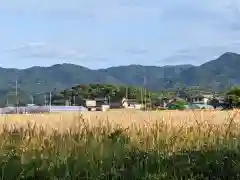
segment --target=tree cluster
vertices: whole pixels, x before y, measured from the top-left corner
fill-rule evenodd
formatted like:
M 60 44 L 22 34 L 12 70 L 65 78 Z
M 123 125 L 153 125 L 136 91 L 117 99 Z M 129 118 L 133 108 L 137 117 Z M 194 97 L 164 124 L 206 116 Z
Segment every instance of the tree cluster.
M 86 85 L 79 85 L 63 91 L 58 93 L 53 94 L 52 100 L 52 104 L 58 105 L 62 105 L 64 102 L 68 101 L 72 105 L 82 105 L 85 99 L 105 98 L 112 102 L 117 102 L 121 101 L 125 96 L 129 99 L 136 99 L 140 104 L 143 100 L 148 102 L 157 95 L 141 88 L 134 87 L 128 86 L 120 86 L 105 84 L 90 84 Z

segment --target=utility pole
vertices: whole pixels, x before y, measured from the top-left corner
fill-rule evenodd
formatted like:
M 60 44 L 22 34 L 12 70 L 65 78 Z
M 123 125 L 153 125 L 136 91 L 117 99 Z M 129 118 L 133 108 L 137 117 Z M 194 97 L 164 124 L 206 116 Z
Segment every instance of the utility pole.
M 18 93 L 18 82 L 16 78 L 15 86 L 15 90 L 16 102 L 16 106 L 18 103 L 18 97 L 17 99 Z
M 145 111 L 146 109 L 147 97 L 146 98 L 147 93 L 146 84 L 147 79 L 146 81 L 146 76 L 144 76 L 144 101 Z
M 46 98 L 46 94 L 44 94 L 44 105 L 46 106 L 47 105 Z
M 74 106 L 76 106 L 76 98 L 74 94 L 73 99 Z
M 49 108 L 51 112 L 51 106 L 52 96 L 52 92 L 50 90 L 49 99 Z
M 33 95 L 31 95 L 31 99 L 32 105 L 34 104 L 34 100 Z
M 16 79 L 15 91 L 16 99 L 16 103 L 17 113 L 18 115 L 18 108 L 19 104 L 18 97 L 18 79 Z
M 151 93 L 149 91 L 149 109 L 152 110 L 152 106 Z
M 109 94 L 108 97 L 108 105 L 111 106 L 111 98 Z
M 229 88 L 232 88 L 232 81 L 230 77 L 228 79 L 229 83 L 228 87 L 229 85 Z

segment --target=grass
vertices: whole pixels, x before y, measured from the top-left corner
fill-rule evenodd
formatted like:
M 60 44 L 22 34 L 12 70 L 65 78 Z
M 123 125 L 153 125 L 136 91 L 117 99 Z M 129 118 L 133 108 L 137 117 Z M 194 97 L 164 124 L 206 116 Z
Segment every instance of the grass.
M 0 136 L 1 150 L 0 148 L 1 168 L 0 175 L 1 179 L 110 179 L 150 179 L 195 179 L 239 179 L 240 171 L 240 115 L 238 110 L 230 111 L 177 111 L 143 112 L 131 110 L 124 111 L 95 112 L 73 113 L 59 113 L 39 115 L 12 115 L 0 117 Z

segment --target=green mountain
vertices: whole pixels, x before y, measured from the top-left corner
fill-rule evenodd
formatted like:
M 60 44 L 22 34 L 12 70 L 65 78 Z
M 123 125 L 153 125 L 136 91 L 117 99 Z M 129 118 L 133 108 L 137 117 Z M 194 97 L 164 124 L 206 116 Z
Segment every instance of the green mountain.
M 0 95 L 6 94 L 10 91 L 14 91 L 16 78 L 18 79 L 18 87 L 21 91 L 33 93 L 37 93 L 55 90 L 62 90 L 80 84 L 93 84 L 97 83 L 126 85 L 139 86 L 144 86 L 150 89 L 155 90 L 188 86 L 199 86 L 203 88 L 222 90 L 234 84 L 240 84 L 240 78 L 239 74 L 240 64 L 240 55 L 233 53 L 225 53 L 217 59 L 198 66 L 188 65 L 166 66 L 161 67 L 153 66 L 134 65 L 113 67 L 105 69 L 94 70 L 84 67 L 71 64 L 57 64 L 50 67 L 33 67 L 21 70 L 19 69 L 12 69 L 0 68 Z
M 239 54 L 227 52 L 218 58 L 218 59 L 210 61 L 199 66 L 192 67 L 180 73 L 179 80 L 181 82 L 187 85 L 188 86 L 198 86 L 204 88 L 208 88 L 217 90 L 221 90 L 226 89 L 234 85 L 239 85 L 240 83 L 239 68 L 240 70 L 240 56 Z

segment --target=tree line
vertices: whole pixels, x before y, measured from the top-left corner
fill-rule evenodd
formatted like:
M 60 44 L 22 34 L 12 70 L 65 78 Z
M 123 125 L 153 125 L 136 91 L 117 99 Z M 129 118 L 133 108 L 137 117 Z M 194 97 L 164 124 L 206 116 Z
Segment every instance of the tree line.
M 140 103 L 143 101 L 148 101 L 153 98 L 157 96 L 158 93 L 154 93 L 142 88 L 135 87 L 131 86 L 120 86 L 105 84 L 89 84 L 87 85 L 79 85 L 54 94 L 52 98 L 52 104 L 62 104 L 67 101 L 69 101 L 71 105 L 72 104 L 77 105 L 82 105 L 85 98 L 86 99 L 105 98 L 110 100 L 112 102 L 117 102 L 121 101 L 125 96 L 129 99 L 136 99 L 136 101 Z
M 164 97 L 172 98 L 180 94 L 183 95 L 183 94 L 187 97 L 201 92 L 204 93 L 204 90 L 196 90 L 188 88 L 169 91 L 153 92 L 149 90 L 139 87 L 119 85 L 101 84 L 83 84 L 70 88 L 69 88 L 59 92 L 53 91 L 51 95 L 51 105 L 65 105 L 66 102 L 69 102 L 70 105 L 82 105 L 85 99 L 105 98 L 110 100 L 112 102 L 118 102 L 122 100 L 122 98 L 126 97 L 129 99 L 135 99 L 139 103 L 155 103 L 160 99 Z M 8 95 L 4 97 L 0 103 L 2 107 L 8 104 L 16 105 L 17 101 L 19 105 L 31 104 L 32 103 L 39 105 L 49 104 L 50 100 L 50 93 L 32 94 L 28 93 L 19 91 L 18 100 L 16 100 L 16 96 L 14 92 L 8 93 Z M 240 87 L 234 87 L 227 92 L 223 92 L 222 95 L 224 95 L 226 100 L 231 104 L 236 107 L 236 106 L 240 105 Z

